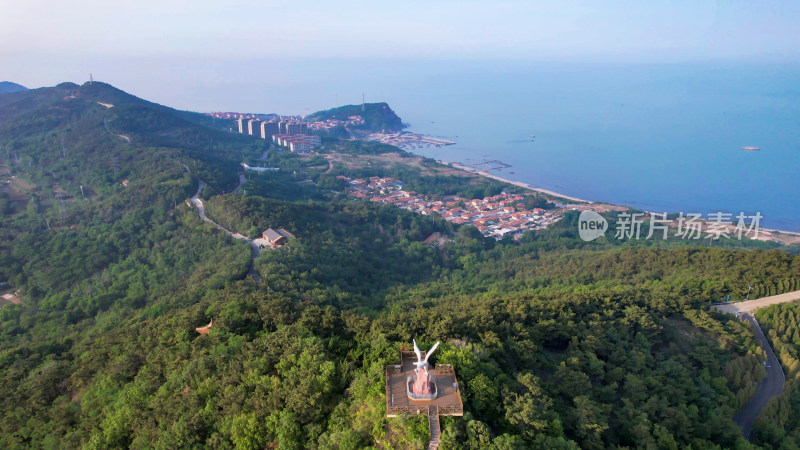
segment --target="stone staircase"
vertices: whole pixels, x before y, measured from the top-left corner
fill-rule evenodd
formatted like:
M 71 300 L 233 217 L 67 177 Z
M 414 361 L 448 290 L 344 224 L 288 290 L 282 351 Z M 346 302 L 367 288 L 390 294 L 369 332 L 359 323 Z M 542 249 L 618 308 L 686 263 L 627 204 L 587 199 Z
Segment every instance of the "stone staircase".
M 428 418 L 430 434 L 430 441 L 428 446 L 428 450 L 437 450 L 439 446 L 441 433 L 440 426 L 438 410 L 438 406 L 430 406 L 429 409 Z

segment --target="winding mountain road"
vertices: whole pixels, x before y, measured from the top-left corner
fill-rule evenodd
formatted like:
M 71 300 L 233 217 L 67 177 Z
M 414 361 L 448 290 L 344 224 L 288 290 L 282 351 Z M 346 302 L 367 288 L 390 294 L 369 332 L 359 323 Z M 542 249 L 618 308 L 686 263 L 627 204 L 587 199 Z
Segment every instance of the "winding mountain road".
M 722 312 L 732 313 L 753 325 L 757 340 L 767 356 L 766 367 L 767 376 L 760 382 L 756 392 L 747 404 L 742 407 L 734 419 L 742 430 L 744 437 L 748 438 L 755 420 L 771 398 L 781 394 L 785 383 L 785 376 L 780 363 L 753 314 L 756 309 L 766 306 L 790 302 L 800 299 L 800 290 L 773 296 L 747 301 L 715 305 L 711 307 Z
M 756 333 L 756 337 L 760 345 L 767 355 L 766 368 L 767 375 L 762 380 L 753 396 L 747 404 L 742 407 L 733 420 L 741 427 L 744 438 L 748 438 L 755 420 L 771 398 L 778 395 L 782 392 L 785 382 L 785 375 L 777 358 L 767 340 L 760 326 L 751 312 L 741 314 L 741 318 L 752 324 Z
M 204 221 L 213 224 L 218 229 L 236 239 L 244 240 L 250 245 L 252 253 L 252 259 L 250 267 L 247 275 L 252 277 L 259 283 L 261 280 L 258 274 L 255 270 L 255 260 L 259 255 L 262 248 L 252 240 L 241 234 L 229 230 L 223 227 L 206 216 L 205 209 L 203 202 L 199 197 L 206 184 L 203 180 L 198 178 L 198 187 L 197 191 L 190 199 L 191 203 L 197 207 L 199 217 Z M 179 162 L 190 174 L 191 170 L 185 164 Z

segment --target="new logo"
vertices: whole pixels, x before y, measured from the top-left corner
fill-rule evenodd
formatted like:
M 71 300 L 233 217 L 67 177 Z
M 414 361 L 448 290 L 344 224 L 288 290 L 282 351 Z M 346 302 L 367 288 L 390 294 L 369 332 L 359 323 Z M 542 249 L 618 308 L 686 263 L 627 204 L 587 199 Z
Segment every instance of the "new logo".
M 593 211 L 589 210 L 583 210 L 580 215 L 578 222 L 580 238 L 585 241 L 592 241 L 605 234 L 608 228 L 608 223 L 605 218 Z

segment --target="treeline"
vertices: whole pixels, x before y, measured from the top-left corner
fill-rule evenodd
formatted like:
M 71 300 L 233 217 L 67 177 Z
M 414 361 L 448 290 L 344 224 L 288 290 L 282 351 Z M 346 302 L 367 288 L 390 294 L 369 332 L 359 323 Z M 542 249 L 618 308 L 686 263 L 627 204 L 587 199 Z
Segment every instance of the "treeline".
M 779 279 L 775 281 L 755 285 L 752 292 L 755 298 L 767 296 L 771 296 L 786 292 L 788 292 L 800 290 L 800 278 L 790 278 L 786 279 Z

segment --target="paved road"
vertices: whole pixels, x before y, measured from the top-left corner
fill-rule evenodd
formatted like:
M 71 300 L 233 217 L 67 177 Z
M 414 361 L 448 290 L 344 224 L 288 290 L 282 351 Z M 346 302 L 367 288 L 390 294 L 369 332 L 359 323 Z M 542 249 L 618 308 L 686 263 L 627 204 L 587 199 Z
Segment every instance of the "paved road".
M 779 362 L 755 318 L 750 312 L 741 314 L 741 318 L 751 323 L 754 327 L 757 339 L 760 345 L 767 355 L 766 367 L 767 375 L 760 384 L 756 392 L 750 400 L 737 414 L 734 419 L 741 429 L 745 438 L 749 437 L 750 432 L 754 421 L 771 398 L 778 395 L 782 392 L 785 382 L 785 376 Z
M 785 382 L 785 376 L 779 362 L 755 318 L 753 313 L 756 309 L 766 306 L 794 301 L 800 299 L 800 290 L 773 296 L 747 301 L 715 305 L 711 306 L 719 311 L 736 314 L 753 325 L 759 344 L 767 355 L 766 367 L 767 375 L 761 382 L 756 392 L 750 400 L 737 414 L 734 420 L 741 428 L 746 439 L 749 435 L 754 421 L 771 398 L 778 395 L 782 392 Z
M 739 302 L 714 305 L 712 307 L 722 312 L 733 313 L 738 313 L 751 312 L 761 307 L 776 304 L 794 301 L 800 299 L 800 290 L 768 297 L 752 300 Z
M 189 200 L 197 207 L 199 217 L 203 220 L 216 226 L 220 230 L 236 239 L 245 240 L 251 247 L 252 257 L 252 261 L 247 275 L 253 277 L 256 281 L 260 281 L 260 277 L 255 270 L 254 260 L 259 256 L 261 250 L 260 246 L 245 236 L 231 231 L 223 227 L 207 217 L 205 213 L 205 208 L 202 201 L 199 196 L 206 184 L 203 180 L 199 179 L 198 191 Z M 181 163 L 185 167 L 187 171 L 191 172 L 189 168 Z

